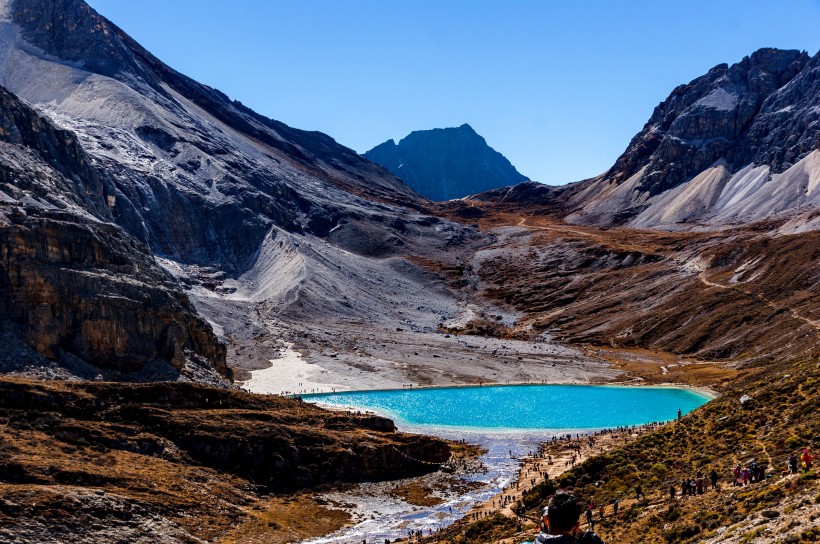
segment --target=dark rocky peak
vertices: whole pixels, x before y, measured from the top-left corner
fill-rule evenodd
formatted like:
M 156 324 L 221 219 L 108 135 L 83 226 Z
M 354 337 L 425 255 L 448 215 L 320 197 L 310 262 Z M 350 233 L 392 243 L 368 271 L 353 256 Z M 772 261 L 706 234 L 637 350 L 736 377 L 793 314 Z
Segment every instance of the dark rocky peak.
M 455 142 L 460 142 L 466 145 L 487 145 L 485 139 L 475 132 L 470 125 L 466 123 L 458 127 L 444 128 L 438 128 L 427 130 L 421 130 L 412 132 L 398 143 L 399 146 L 419 142 L 424 142 L 420 145 L 429 145 L 437 143 L 444 143 L 452 145 Z
M 491 189 L 515 184 L 527 180 L 526 176 L 521 175 L 505 157 L 490 147 L 484 139 L 467 123 L 457 127 L 414 131 L 397 144 L 391 139 L 364 153 L 365 157 L 383 166 L 425 197 L 437 201 L 459 198 Z
M 636 188 L 640 191 L 655 195 L 686 181 L 718 160 L 723 158 L 734 170 L 753 161 L 779 169 L 785 166 L 773 159 L 778 150 L 769 146 L 762 148 L 746 138 L 765 102 L 818 58 L 811 59 L 806 52 L 766 48 L 759 50 L 734 65 L 719 64 L 704 75 L 674 89 L 668 98 L 656 107 L 650 119 L 641 132 L 633 138 L 625 152 L 605 175 L 606 179 L 619 184 L 646 167 L 646 173 Z M 789 97 L 795 107 L 799 107 L 813 90 L 804 87 L 799 95 L 792 93 Z
M 117 27 L 99 14 L 82 0 L 11 0 L 11 20 L 22 28 L 24 39 L 43 50 L 46 54 L 80 66 L 88 71 L 110 77 L 117 77 L 137 81 L 141 80 L 154 86 L 158 83 L 150 68 L 143 63 L 140 56 L 151 56 Z

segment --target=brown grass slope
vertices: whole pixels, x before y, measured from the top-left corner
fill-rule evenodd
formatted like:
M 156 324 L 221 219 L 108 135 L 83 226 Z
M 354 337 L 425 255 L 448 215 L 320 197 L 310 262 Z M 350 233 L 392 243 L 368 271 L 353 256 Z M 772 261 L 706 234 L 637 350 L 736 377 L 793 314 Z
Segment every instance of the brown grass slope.
M 711 361 L 740 370 L 714 374 L 714 381 L 704 380 L 723 395 L 675 423 L 639 437 L 627 445 L 590 459 L 556 479 L 538 486 L 517 506 L 524 523 L 512 525 L 504 516 L 453 526 L 444 537 L 449 542 L 519 542 L 533 537 L 531 525 L 557 485 L 573 489 L 584 499 L 609 506 L 615 498 L 621 499 L 621 513 L 614 519 L 611 506 L 596 527 L 609 543 L 724 543 L 777 542 L 787 544 L 820 541 L 820 485 L 814 471 L 799 475 L 782 475 L 788 456 L 806 447 L 820 448 L 820 420 L 817 409 L 820 384 L 820 232 L 783 236 L 775 234 L 777 223 L 764 223 L 716 232 L 667 232 L 568 226 L 552 218 L 498 213 L 486 205 L 479 216 L 483 227 L 524 226 L 530 231 L 498 245 L 496 252 L 477 267 L 478 294 L 517 309 L 522 316 L 513 328 L 488 328 L 478 321 L 466 328 L 492 334 L 526 336 L 546 331 L 563 340 L 610 352 L 614 359 L 646 354 L 675 363 Z M 721 491 L 670 501 L 668 486 L 714 468 L 720 473 Z M 772 478 L 740 489 L 729 485 L 730 468 L 754 460 L 767 465 Z M 634 500 L 635 485 L 641 483 L 648 499 Z M 742 407 L 738 399 L 746 393 L 753 399 Z
M 22 541 L 35 541 L 47 534 L 58 535 L 57 541 L 107 541 L 112 538 L 140 541 L 160 526 L 168 541 L 187 541 L 224 536 L 229 529 L 252 520 L 279 503 L 268 495 L 331 483 L 390 479 L 426 473 L 438 466 L 417 461 L 440 463 L 449 457 L 448 445 L 436 439 L 395 432 L 391 421 L 374 416 L 332 413 L 294 400 L 179 383 L 133 384 L 54 382 L 2 378 L 0 390 L 0 542 L 14 534 Z
M 527 244 L 515 250 L 506 250 L 482 264 L 477 271 L 484 296 L 509 304 L 526 316 L 519 321 L 519 330 L 530 333 L 548 331 L 569 342 L 625 347 L 638 347 L 706 359 L 762 361 L 820 354 L 820 232 L 778 237 L 752 228 L 714 233 L 672 233 L 618 229 L 608 230 L 569 226 L 543 221 L 532 226 L 533 234 Z

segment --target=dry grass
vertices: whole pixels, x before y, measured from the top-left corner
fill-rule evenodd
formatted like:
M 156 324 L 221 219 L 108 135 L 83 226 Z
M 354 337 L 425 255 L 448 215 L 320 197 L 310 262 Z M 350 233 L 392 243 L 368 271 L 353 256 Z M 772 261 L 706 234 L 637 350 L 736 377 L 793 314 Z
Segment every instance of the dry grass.
M 246 516 L 237 528 L 228 532 L 219 541 L 227 544 L 283 544 L 300 541 L 312 537 L 333 532 L 343 528 L 350 520 L 349 514 L 344 511 L 319 504 L 309 495 L 299 494 L 294 496 L 284 497 L 275 497 L 259 502 L 244 510 Z
M 125 384 L 46 382 L 0 378 L 0 482 L 0 514 L 20 525 L 41 526 L 45 531 L 75 530 L 76 521 L 65 511 L 74 503 L 59 500 L 58 488 L 81 497 L 112 497 L 90 508 L 92 518 L 105 519 L 109 529 L 128 528 L 128 519 L 121 518 L 122 501 L 204 540 L 218 539 L 230 533 L 236 541 L 293 541 L 335 530 L 347 522 L 347 514 L 312 502 L 307 496 L 271 497 L 266 492 L 290 490 L 297 481 L 308 487 L 328 482 L 385 479 L 429 472 L 430 467 L 402 460 L 399 449 L 413 457 L 442 463 L 448 456 L 448 445 L 438 440 L 392 432 L 383 418 L 328 412 L 293 400 L 260 396 L 187 384 Z M 37 508 L 20 506 L 22 497 Z

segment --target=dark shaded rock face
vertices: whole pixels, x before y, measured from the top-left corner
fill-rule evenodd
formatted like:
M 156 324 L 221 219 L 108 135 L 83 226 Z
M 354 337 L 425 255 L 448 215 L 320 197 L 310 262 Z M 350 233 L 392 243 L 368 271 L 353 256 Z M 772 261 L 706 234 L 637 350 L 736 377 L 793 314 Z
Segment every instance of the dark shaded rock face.
M 115 226 L 85 221 L 69 213 L 44 211 L 33 208 L 26 211 L 17 209 L 8 224 L 0 225 L 0 305 L 4 310 L 1 320 L 13 324 L 27 344 L 48 359 L 57 360 L 68 355 L 75 356 L 100 369 L 124 373 L 138 373 L 149 364 L 169 364 L 179 374 L 189 358 L 205 358 L 220 374 L 227 375 L 225 347 L 218 342 L 210 326 L 198 316 L 185 295 L 179 292 L 174 282 L 154 262 L 147 248 L 136 242 Z
M 655 195 L 687 181 L 720 159 L 724 159 L 735 170 L 748 164 L 769 165 L 774 173 L 783 171 L 818 146 L 818 129 L 810 127 L 820 119 L 817 107 L 820 103 L 820 87 L 817 83 L 820 54 L 810 58 L 806 53 L 793 50 L 761 49 L 733 66 L 722 64 L 711 69 L 707 74 L 676 88 L 666 100 L 656 107 L 650 119 L 641 132 L 634 137 L 624 153 L 603 178 L 618 184 L 646 167 L 646 173 L 637 187 L 639 191 Z
M 441 201 L 459 198 L 497 188 L 516 184 L 529 179 L 519 173 L 505 157 L 493 149 L 468 124 L 459 127 L 418 131 L 413 132 L 397 144 L 391 139 L 363 154 L 366 158 L 385 167 L 422 195 L 434 201 Z

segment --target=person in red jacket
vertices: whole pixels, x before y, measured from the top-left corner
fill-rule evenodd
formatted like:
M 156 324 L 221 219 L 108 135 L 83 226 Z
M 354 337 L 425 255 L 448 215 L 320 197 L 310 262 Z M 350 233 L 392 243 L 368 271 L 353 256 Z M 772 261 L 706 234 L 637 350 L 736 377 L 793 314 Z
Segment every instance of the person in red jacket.
M 812 466 L 813 456 L 809 453 L 808 449 L 804 449 L 801 456 L 801 460 L 804 470 L 807 471 L 811 470 Z

